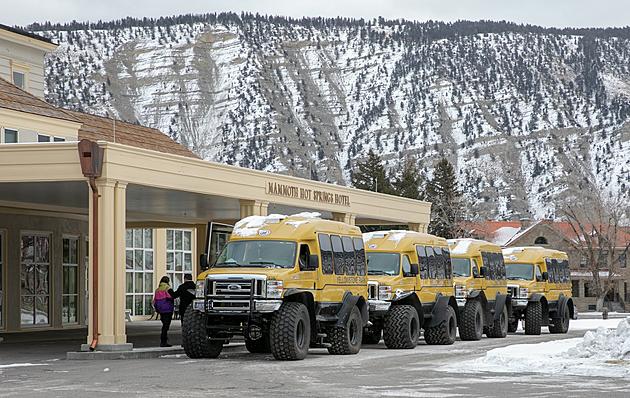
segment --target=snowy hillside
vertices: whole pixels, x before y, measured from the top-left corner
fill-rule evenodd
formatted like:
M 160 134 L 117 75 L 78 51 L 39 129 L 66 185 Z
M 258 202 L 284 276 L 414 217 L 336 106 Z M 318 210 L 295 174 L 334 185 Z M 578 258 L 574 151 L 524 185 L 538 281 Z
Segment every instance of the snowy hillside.
M 630 197 L 630 32 L 624 31 L 561 31 L 488 22 L 453 24 L 327 19 L 294 20 L 225 14 L 202 16 L 188 16 L 152 21 L 127 20 L 90 26 L 75 24 L 67 26 L 36 25 L 32 27 L 62 44 L 48 59 L 47 99 L 56 105 L 108 114 L 161 129 L 207 159 L 327 181 L 348 184 L 353 164 L 371 148 L 380 153 L 394 171 L 408 153 L 416 156 L 424 172 L 430 175 L 434 161 L 443 153 L 457 166 L 459 181 L 471 205 L 470 216 L 506 218 L 516 215 L 539 218 L 553 216 L 565 200 L 574 200 L 594 182 L 614 196 Z

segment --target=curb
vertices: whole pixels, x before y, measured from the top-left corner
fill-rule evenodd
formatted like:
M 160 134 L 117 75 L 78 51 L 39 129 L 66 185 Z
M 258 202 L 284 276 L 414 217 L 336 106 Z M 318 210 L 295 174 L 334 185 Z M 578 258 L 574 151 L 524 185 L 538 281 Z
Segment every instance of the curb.
M 139 348 L 126 351 L 81 351 L 67 352 L 66 357 L 67 360 L 121 360 L 144 359 L 153 359 L 168 355 L 177 355 L 184 354 L 184 349 L 180 346 L 175 346 L 171 347 L 159 347 Z M 235 350 L 244 347 L 244 343 L 235 343 L 224 346 L 223 350 Z

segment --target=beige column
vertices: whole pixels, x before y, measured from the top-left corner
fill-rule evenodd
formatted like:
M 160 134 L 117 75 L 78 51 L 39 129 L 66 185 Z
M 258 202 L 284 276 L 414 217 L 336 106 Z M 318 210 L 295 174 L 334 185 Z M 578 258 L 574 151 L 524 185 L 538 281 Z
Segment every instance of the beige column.
M 419 223 L 409 223 L 408 226 L 409 230 L 412 231 L 424 233 L 428 233 L 427 232 L 428 227 L 427 224 Z
M 155 290 L 158 286 L 161 278 L 166 275 L 167 271 L 167 263 L 166 246 L 166 228 L 155 228 L 154 233 L 154 285 L 153 287 Z
M 240 200 L 240 210 L 241 218 L 243 218 L 254 215 L 259 216 L 268 216 L 268 208 L 269 202 L 256 200 Z
M 97 186 L 99 191 L 98 232 L 98 261 L 99 265 L 98 274 L 98 350 L 120 350 L 129 349 L 133 346 L 127 343 L 125 325 L 125 243 L 126 221 L 126 183 L 109 180 L 99 180 Z M 89 329 L 88 344 L 91 343 L 94 318 L 94 314 L 91 314 L 89 320 Z M 90 234 L 92 231 L 92 218 L 93 208 L 90 202 Z M 90 281 L 93 281 L 93 268 L 92 261 L 90 261 Z M 90 285 L 90 310 L 92 307 L 93 293 Z M 90 247 L 95 239 L 91 235 L 90 240 Z
M 341 222 L 352 225 L 355 225 L 356 220 L 356 216 L 355 214 L 347 213 L 336 212 L 332 212 L 332 219 L 335 221 Z

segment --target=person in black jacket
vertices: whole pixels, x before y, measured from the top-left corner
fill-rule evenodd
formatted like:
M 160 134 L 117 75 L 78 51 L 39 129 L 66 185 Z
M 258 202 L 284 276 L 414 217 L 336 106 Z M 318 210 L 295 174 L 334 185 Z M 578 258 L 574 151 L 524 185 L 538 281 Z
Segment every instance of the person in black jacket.
M 194 299 L 196 286 L 191 274 L 184 274 L 184 281 L 172 294 L 172 298 L 179 298 L 179 315 L 181 320 L 183 321 L 185 312 Z

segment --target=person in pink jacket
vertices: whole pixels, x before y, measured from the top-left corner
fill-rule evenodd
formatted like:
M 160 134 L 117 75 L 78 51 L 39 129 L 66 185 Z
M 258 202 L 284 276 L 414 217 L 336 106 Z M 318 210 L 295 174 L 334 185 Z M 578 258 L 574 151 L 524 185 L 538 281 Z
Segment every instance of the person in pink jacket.
M 172 320 L 174 308 L 174 299 L 173 297 L 174 293 L 170 285 L 170 280 L 168 276 L 163 276 L 158 287 L 155 291 L 153 299 L 153 305 L 157 313 L 159 313 L 162 324 L 160 347 L 172 347 L 168 342 L 168 332 Z

